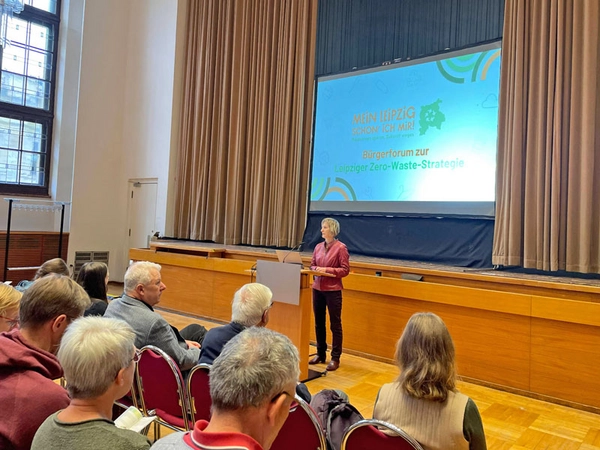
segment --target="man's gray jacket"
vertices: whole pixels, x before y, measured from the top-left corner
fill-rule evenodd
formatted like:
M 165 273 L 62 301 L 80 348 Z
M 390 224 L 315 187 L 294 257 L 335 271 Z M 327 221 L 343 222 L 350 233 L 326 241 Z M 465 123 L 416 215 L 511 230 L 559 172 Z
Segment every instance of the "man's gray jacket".
M 113 300 L 109 305 L 103 317 L 120 319 L 128 323 L 133 329 L 136 335 L 135 344 L 138 349 L 146 345 L 154 345 L 167 353 L 179 366 L 181 370 L 188 370 L 198 363 L 200 352 L 198 348 L 189 347 L 183 340 L 179 340 L 176 333 L 166 320 L 149 306 L 140 300 L 124 295 L 123 297 Z

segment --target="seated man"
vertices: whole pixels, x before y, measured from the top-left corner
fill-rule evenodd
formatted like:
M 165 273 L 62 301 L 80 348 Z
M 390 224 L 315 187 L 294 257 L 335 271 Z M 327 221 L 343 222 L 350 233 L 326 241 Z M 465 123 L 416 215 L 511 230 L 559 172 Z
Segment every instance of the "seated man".
M 263 327 L 267 325 L 269 318 L 269 311 L 272 305 L 272 293 L 269 288 L 259 283 L 249 283 L 241 287 L 234 295 L 232 306 L 232 318 L 230 323 L 226 325 L 210 329 L 205 336 L 202 346 L 199 363 L 211 364 L 219 356 L 224 346 L 227 342 L 246 328 L 256 326 Z
M 117 428 L 112 420 L 113 402 L 129 393 L 134 378 L 135 364 L 138 354 L 134 345 L 135 335 L 132 329 L 123 321 L 92 316 L 76 320 L 65 333 L 57 356 L 64 370 L 68 391 L 71 397 L 71 403 L 67 408 L 51 415 L 39 428 L 33 440 L 32 450 L 52 450 L 105 449 L 118 450 L 149 449 L 151 444 L 147 437 L 133 431 Z
M 120 298 L 113 300 L 107 307 L 104 317 L 121 319 L 129 324 L 136 334 L 135 346 L 140 348 L 146 345 L 153 345 L 165 351 L 179 366 L 181 370 L 187 370 L 197 364 L 200 353 L 200 345 L 206 332 L 205 328 L 197 324 L 190 325 L 180 331 L 169 324 L 162 316 L 154 311 L 153 307 L 159 303 L 162 292 L 167 288 L 161 280 L 160 272 L 161 266 L 150 262 L 135 262 L 127 270 L 124 277 L 124 295 Z
M 222 448 L 226 449 L 268 450 L 271 446 L 289 414 L 289 409 L 294 399 L 294 390 L 299 374 L 299 360 L 298 351 L 287 337 L 276 332 L 259 327 L 252 327 L 245 330 L 230 340 L 225 346 L 220 356 L 215 360 L 210 373 L 210 392 L 212 400 L 212 416 L 210 422 L 202 420 L 196 422 L 193 431 L 185 433 L 174 433 L 157 441 L 152 448 L 158 450 Z
M 265 327 L 269 320 L 269 311 L 273 305 L 272 298 L 272 291 L 265 285 L 258 283 L 250 283 L 241 287 L 234 295 L 232 306 L 232 319 L 229 324 L 209 329 L 203 341 L 199 363 L 211 364 L 219 356 L 226 343 L 245 329 L 251 327 Z M 307 402 L 311 402 L 311 395 L 304 383 L 298 383 L 296 393 Z
M 52 380 L 62 377 L 63 371 L 55 355 L 66 328 L 72 321 L 81 316 L 90 303 L 90 299 L 83 289 L 76 282 L 65 276 L 51 274 L 34 282 L 24 293 L 20 303 L 20 328 L 0 335 L 0 405 L 5 408 L 0 421 L 0 449 L 29 449 L 34 435 L 42 422 L 51 414 L 70 405 L 66 390 Z

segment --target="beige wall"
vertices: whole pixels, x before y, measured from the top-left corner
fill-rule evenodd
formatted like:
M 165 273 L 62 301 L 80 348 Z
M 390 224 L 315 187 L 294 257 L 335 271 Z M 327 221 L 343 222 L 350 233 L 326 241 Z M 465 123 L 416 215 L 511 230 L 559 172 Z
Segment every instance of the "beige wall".
M 109 250 L 111 279 L 121 280 L 128 261 L 127 183 L 130 178 L 153 178 L 158 180 L 155 229 L 165 234 L 167 223 L 167 203 L 174 165 L 172 147 L 176 142 L 172 136 L 174 99 L 175 61 L 179 0 L 86 0 L 85 9 L 81 69 L 81 82 L 77 120 L 77 134 L 73 186 L 73 207 L 69 253 L 71 263 L 77 250 Z

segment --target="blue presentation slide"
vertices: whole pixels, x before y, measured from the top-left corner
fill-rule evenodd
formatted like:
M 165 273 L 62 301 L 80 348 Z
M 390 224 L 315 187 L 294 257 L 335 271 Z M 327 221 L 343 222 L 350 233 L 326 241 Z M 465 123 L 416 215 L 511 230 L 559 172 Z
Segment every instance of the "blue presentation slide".
M 441 55 L 438 60 L 414 61 L 408 64 L 328 77 L 318 80 L 313 149 L 311 192 L 311 210 L 372 211 L 402 211 L 401 203 L 442 205 L 449 202 L 494 204 L 500 64 L 500 50 L 497 43 L 493 49 L 473 51 L 456 56 Z M 451 205 L 439 209 L 452 214 Z

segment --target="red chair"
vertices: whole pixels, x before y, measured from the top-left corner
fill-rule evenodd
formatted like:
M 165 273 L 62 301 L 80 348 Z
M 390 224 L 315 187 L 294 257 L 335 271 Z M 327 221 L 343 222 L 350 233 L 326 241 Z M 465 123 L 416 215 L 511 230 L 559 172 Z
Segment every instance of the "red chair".
M 130 390 L 126 395 L 119 399 L 114 402 L 117 406 L 124 410 L 128 409 L 130 406 L 134 406 L 139 409 L 140 409 L 138 402 L 136 398 L 136 391 L 135 386 L 137 383 L 137 376 L 133 382 L 132 386 Z
M 309 405 L 296 394 L 295 401 L 291 406 L 289 415 L 271 447 L 271 450 L 327 450 L 325 436 L 320 421 L 316 414 Z
M 136 368 L 136 375 L 138 386 L 138 392 L 144 414 L 148 416 L 156 416 L 155 422 L 155 439 L 160 437 L 160 424 L 176 431 L 189 430 L 190 424 L 187 414 L 187 407 L 188 403 L 182 375 L 178 366 L 163 350 L 149 344 L 140 350 L 140 358 Z
M 373 449 L 382 450 L 423 450 L 422 446 L 414 439 L 401 429 L 393 425 L 383 421 L 372 419 L 366 419 L 358 422 L 349 427 L 344 434 L 342 439 L 341 450 L 369 450 Z M 382 429 L 392 433 L 394 435 L 387 434 L 381 431 Z
M 138 409 L 141 409 L 138 399 L 137 388 L 137 359 L 134 363 L 136 368 L 134 375 L 134 379 L 131 387 L 128 393 L 124 396 L 114 402 L 118 407 L 126 411 L 129 407 L 134 406 Z
M 202 363 L 197 365 L 191 369 L 187 379 L 187 391 L 189 396 L 192 424 L 201 419 L 208 421 L 210 420 L 212 403 L 210 393 L 209 380 L 210 368 L 209 364 Z

